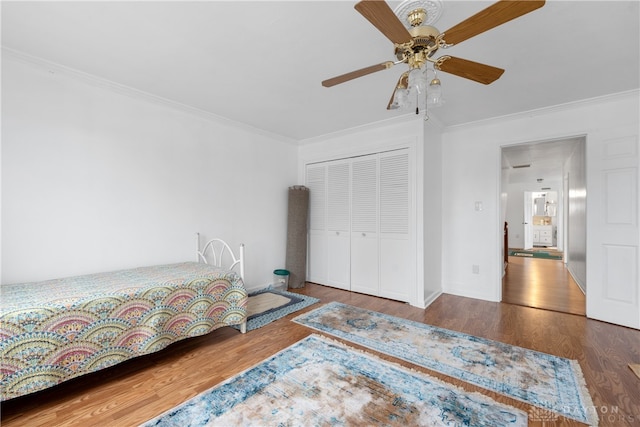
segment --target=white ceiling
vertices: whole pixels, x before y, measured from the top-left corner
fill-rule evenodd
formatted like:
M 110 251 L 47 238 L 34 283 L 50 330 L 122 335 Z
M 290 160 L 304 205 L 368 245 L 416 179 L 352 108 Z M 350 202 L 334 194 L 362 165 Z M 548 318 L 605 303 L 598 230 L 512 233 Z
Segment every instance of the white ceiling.
M 554 141 L 531 142 L 502 148 L 502 170 L 506 175 L 509 184 L 526 184 L 528 190 L 540 190 L 551 187 L 557 190 L 562 189 L 564 168 L 566 162 L 574 153 L 578 144 L 584 143 L 584 138 L 577 137 Z
M 321 87 L 321 80 L 394 58 L 392 44 L 353 8 L 355 1 L 200 1 L 22 2 L 2 1 L 2 45 L 6 48 L 43 59 L 298 141 L 401 115 L 385 109 L 399 75 L 405 70 L 403 65 L 330 88 Z M 544 7 L 450 48 L 445 53 L 506 69 L 504 75 L 493 84 L 486 86 L 440 72 L 446 104 L 430 114 L 449 126 L 640 88 L 640 17 L 638 1 L 548 1 Z M 443 13 L 436 25 L 442 32 L 494 2 L 443 0 Z M 388 2 L 393 9 L 399 2 Z

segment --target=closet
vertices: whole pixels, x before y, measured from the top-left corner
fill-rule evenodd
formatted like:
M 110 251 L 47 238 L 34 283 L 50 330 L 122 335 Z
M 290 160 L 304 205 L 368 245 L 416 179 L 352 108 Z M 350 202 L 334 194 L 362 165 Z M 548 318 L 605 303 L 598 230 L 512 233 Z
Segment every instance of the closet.
M 306 165 L 306 185 L 310 190 L 308 266 L 307 280 L 334 287 L 409 302 L 414 286 L 415 256 L 411 248 L 415 243 L 412 235 L 414 220 L 411 214 L 411 173 L 409 148 L 390 151 Z

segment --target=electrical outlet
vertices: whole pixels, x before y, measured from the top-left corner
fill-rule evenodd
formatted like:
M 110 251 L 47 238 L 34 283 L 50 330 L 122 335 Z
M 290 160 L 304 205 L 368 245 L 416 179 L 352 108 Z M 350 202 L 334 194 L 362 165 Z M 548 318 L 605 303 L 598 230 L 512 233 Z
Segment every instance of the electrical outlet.
M 479 274 L 479 265 L 472 265 L 472 273 L 475 274 Z

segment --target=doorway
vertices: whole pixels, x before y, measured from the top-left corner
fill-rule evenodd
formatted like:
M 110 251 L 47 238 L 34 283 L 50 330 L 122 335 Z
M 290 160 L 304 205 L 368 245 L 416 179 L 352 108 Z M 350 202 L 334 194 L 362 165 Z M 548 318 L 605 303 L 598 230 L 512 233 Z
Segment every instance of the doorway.
M 502 302 L 586 316 L 586 296 L 575 282 L 562 260 L 558 260 L 528 257 L 510 256 L 502 281 Z
M 584 176 L 584 164 L 585 138 L 579 137 L 560 140 L 528 143 L 502 147 L 502 183 L 501 206 L 502 217 L 508 225 L 508 234 L 504 242 L 505 260 L 502 281 L 502 302 L 581 315 L 586 315 L 586 283 L 580 278 L 586 276 L 572 270 L 567 256 L 569 251 L 574 255 L 586 253 L 586 246 L 581 246 L 582 237 L 577 237 L 571 246 L 569 231 L 585 236 L 586 225 L 580 215 L 571 218 L 576 201 L 572 199 L 567 182 L 568 176 Z M 586 270 L 586 265 L 575 263 L 576 268 Z

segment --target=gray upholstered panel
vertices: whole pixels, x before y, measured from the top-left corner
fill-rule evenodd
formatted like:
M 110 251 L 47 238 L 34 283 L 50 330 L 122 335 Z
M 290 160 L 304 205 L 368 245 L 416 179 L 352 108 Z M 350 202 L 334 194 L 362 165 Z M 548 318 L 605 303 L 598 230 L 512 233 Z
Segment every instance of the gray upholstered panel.
M 308 208 L 309 210 L 309 189 L 304 186 L 291 186 L 288 191 L 288 212 L 287 235 L 286 268 L 290 273 L 288 284 L 289 288 L 300 288 L 304 287 L 306 278 L 307 239 Z

